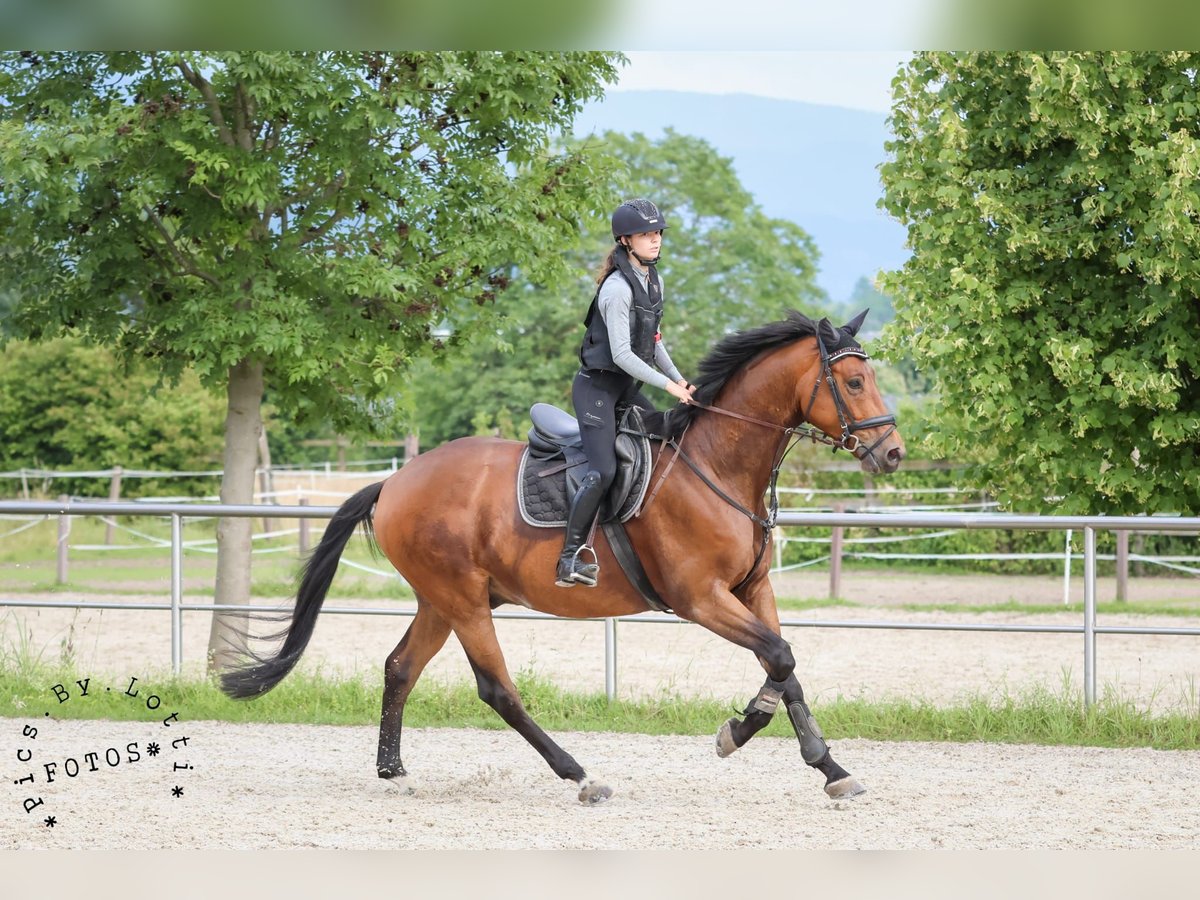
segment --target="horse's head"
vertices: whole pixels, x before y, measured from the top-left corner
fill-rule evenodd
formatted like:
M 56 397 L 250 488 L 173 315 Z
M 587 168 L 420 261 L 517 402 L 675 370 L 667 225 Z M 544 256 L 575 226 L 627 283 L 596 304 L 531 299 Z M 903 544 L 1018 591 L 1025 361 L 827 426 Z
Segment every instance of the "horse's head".
M 889 473 L 897 470 L 906 453 L 904 442 L 896 427 L 895 417 L 888 410 L 880 394 L 867 355 L 855 338 L 866 316 L 864 311 L 844 326 L 835 327 L 826 318 L 817 323 L 816 342 L 818 356 L 815 381 L 804 380 L 801 391 L 808 394 L 798 398 L 804 420 L 821 431 L 837 445 L 849 451 L 860 460 L 863 471 L 874 473 Z

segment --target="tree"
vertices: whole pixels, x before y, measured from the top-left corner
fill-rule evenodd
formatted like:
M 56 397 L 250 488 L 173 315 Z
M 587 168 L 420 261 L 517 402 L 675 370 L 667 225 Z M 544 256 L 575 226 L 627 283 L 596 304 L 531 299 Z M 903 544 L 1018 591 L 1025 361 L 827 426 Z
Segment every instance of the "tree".
M 111 468 L 117 466 L 136 469 L 211 470 L 219 464 L 222 409 L 219 396 L 201 386 L 194 373 L 186 373 L 173 388 L 161 384 L 155 371 L 134 361 L 124 367 L 107 348 L 86 345 L 77 339 L 62 338 L 41 342 L 11 341 L 0 359 L 0 468 L 39 466 L 50 468 Z M 108 492 L 107 482 L 66 480 L 59 483 L 62 490 L 83 493 Z M 193 479 L 170 486 L 171 491 L 211 491 L 212 483 Z M 127 493 L 159 490 L 166 485 L 140 480 Z
M 977 480 L 1008 505 L 1086 513 L 1200 512 L 1200 391 L 1196 390 L 1200 363 L 1200 161 L 1200 88 L 1195 81 L 1200 55 L 1189 53 L 937 53 L 917 54 L 894 80 L 892 159 L 882 167 L 886 209 L 907 226 L 912 258 L 882 286 L 895 300 L 897 318 L 887 337 L 892 352 L 907 350 L 934 381 L 939 403 L 929 444 L 943 457 L 974 460 Z
M 573 273 L 556 284 L 531 285 L 521 276 L 505 300 L 503 319 L 492 332 L 480 334 L 465 354 L 429 363 L 429 376 L 413 379 L 411 396 L 426 444 L 495 428 L 507 437 L 517 437 L 527 430 L 527 409 L 538 400 L 570 407 L 570 389 L 583 332 L 582 320 L 594 291 L 598 266 L 612 245 L 610 213 L 623 197 L 651 197 L 664 210 L 669 222 L 659 269 L 666 285 L 667 305 L 662 329 L 675 362 L 686 377 L 715 341 L 727 332 L 780 318 L 788 307 L 815 314 L 824 298 L 814 281 L 818 253 L 810 237 L 796 223 L 767 217 L 739 181 L 731 161 L 702 139 L 667 130 L 660 139 L 609 132 L 572 149 L 610 153 L 617 161 L 601 214 L 585 218 L 579 236 L 551 248 L 573 266 Z M 653 398 L 660 405 L 671 401 L 664 395 Z
M 597 206 L 597 175 L 584 154 L 549 154 L 548 143 L 615 74 L 618 53 L 423 52 L 33 53 L 0 53 L 0 282 L 18 294 L 13 322 L 19 333 L 41 339 L 72 328 L 127 355 L 144 357 L 172 377 L 188 368 L 227 393 L 222 501 L 251 503 L 264 387 L 278 407 L 298 420 L 329 419 L 341 433 L 391 426 L 394 412 L 385 400 L 429 343 L 429 327 L 451 313 L 463 338 L 487 321 L 509 266 L 520 265 L 532 280 L 555 277 L 562 260 L 534 250 L 563 241 L 574 231 L 579 212 Z M 221 603 L 248 602 L 250 520 L 226 518 L 220 522 L 216 600 Z M 233 632 L 216 616 L 209 651 L 223 664 Z

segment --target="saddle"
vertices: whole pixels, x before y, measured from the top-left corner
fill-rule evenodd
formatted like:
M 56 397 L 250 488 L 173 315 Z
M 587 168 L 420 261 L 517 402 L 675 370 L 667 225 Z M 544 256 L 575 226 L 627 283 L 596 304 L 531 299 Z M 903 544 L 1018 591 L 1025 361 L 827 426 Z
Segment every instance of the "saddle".
M 517 500 L 522 518 L 528 525 L 546 528 L 565 527 L 571 500 L 588 469 L 577 420 L 565 411 L 546 403 L 536 403 L 530 410 L 532 425 L 528 433 L 528 445 L 521 456 L 517 481 Z M 615 446 L 618 468 L 613 484 L 601 505 L 599 522 L 626 522 L 640 508 L 650 480 L 651 460 L 650 446 L 639 407 L 629 406 L 621 416 Z
M 518 508 L 523 519 L 530 526 L 547 528 L 566 527 L 570 503 L 588 469 L 577 419 L 564 411 L 546 403 L 536 403 L 530 410 L 532 426 L 528 434 L 528 444 L 521 456 L 517 479 Z M 617 477 L 600 507 L 598 518 L 602 532 L 626 576 L 651 609 L 669 613 L 670 608 L 653 587 L 622 524 L 638 511 L 645 496 L 653 467 L 649 440 L 639 407 L 630 406 L 621 413 L 615 447 L 618 464 Z

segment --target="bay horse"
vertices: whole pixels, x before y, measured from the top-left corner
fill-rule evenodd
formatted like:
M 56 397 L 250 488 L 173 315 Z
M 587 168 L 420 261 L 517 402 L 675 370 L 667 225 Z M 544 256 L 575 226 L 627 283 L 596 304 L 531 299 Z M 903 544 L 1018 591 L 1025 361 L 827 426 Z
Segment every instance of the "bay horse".
M 785 320 L 725 336 L 701 363 L 695 396 L 646 426 L 663 432 L 652 471 L 653 493 L 626 528 L 652 585 L 677 615 L 755 653 L 768 678 L 740 718 L 730 718 L 717 732 L 717 753 L 728 757 L 768 723 L 782 699 L 800 743 L 802 759 L 825 775 L 825 792 L 834 799 L 861 793 L 863 786 L 834 761 L 795 676 L 793 652 L 780 634 L 778 611 L 768 573 L 776 502 L 775 479 L 792 435 L 806 435 L 852 452 L 869 473 L 895 472 L 905 454 L 904 443 L 878 391 L 870 364 L 855 337 L 866 312 L 840 328 L 790 311 Z M 225 694 L 248 699 L 270 690 L 292 670 L 308 643 L 344 547 L 360 524 L 410 585 L 416 597 L 416 616 L 386 661 L 376 772 L 383 779 L 405 779 L 399 746 L 404 706 L 422 671 L 453 631 L 463 648 L 476 679 L 479 697 L 536 749 L 557 776 L 576 783 L 581 803 L 607 800 L 612 789 L 587 774 L 527 713 L 504 662 L 491 611 L 502 604 L 515 604 L 565 618 L 604 618 L 646 612 L 647 603 L 626 577 L 600 533 L 594 545 L 603 576 L 597 588 L 555 587 L 554 569 L 562 543 L 559 531 L 525 525 L 516 506 L 516 476 L 524 443 L 488 437 L 466 437 L 417 456 L 390 477 L 357 492 L 339 508 L 307 562 L 281 646 L 271 655 L 253 653 L 220 678 Z M 763 498 L 770 487 L 771 511 Z

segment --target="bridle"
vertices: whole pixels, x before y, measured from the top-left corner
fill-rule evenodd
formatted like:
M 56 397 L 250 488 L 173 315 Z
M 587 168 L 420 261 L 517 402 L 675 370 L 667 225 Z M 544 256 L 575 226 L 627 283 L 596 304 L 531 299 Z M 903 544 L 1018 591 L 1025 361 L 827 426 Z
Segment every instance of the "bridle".
M 865 360 L 869 359 L 868 354 L 855 344 L 829 353 L 819 332 L 816 336 L 822 370 L 814 383 L 808 406 L 803 415 L 800 428 L 805 428 L 811 440 L 847 450 L 860 460 L 868 456 L 874 459 L 874 450 L 896 430 L 896 417 L 890 413 L 856 421 L 850 414 L 832 371 L 832 363 L 848 356 L 855 356 Z M 818 429 L 813 429 L 808 420 L 823 382 L 828 383 L 842 430 L 840 437 L 835 440 Z M 871 446 L 865 446 L 854 432 L 884 426 L 891 426 Z
M 804 438 L 850 452 L 858 459 L 874 458 L 874 450 L 896 430 L 896 417 L 890 413 L 856 421 L 851 415 L 832 372 L 832 364 L 847 356 L 869 359 L 868 354 L 857 345 L 850 345 L 830 353 L 818 331 L 816 336 L 821 368 L 800 422 L 794 426 L 786 426 L 691 400 L 690 404 L 701 409 L 782 432 L 784 437 L 783 448 L 774 461 L 769 482 L 770 501 L 767 518 L 761 517 L 732 498 L 710 479 L 681 448 L 687 430 L 677 439 L 663 438 L 664 447 L 671 446 L 675 451 L 654 489 L 639 512 L 638 517 L 648 508 L 677 459 L 681 458 L 704 483 L 724 501 L 763 529 L 763 535 L 753 564 L 745 577 L 730 590 L 735 593 L 748 583 L 760 564 L 778 517 L 779 506 L 777 480 L 783 461 L 793 448 Z M 842 431 L 836 439 L 808 422 L 823 382 L 828 384 Z M 878 440 L 867 447 L 855 432 L 884 426 L 890 426 Z M 883 468 L 876 458 L 877 468 Z M 796 440 L 789 440 L 795 434 Z

